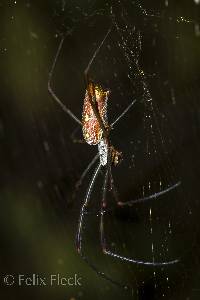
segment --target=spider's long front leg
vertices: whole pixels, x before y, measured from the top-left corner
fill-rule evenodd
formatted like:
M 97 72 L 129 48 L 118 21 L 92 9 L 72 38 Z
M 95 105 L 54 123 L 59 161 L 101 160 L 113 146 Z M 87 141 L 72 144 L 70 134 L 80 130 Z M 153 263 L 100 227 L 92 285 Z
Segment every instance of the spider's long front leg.
M 112 23 L 111 25 L 103 39 L 95 51 L 86 68 L 84 72 L 85 79 L 87 92 L 88 92 L 88 97 L 89 101 L 94 113 L 96 118 L 98 121 L 102 131 L 103 131 L 104 138 L 107 138 L 109 133 L 106 127 L 105 126 L 103 121 L 100 115 L 97 102 L 96 99 L 97 101 L 95 94 L 95 89 L 94 84 L 91 84 L 89 73 L 90 68 L 96 57 L 110 33 L 112 28 Z M 92 90 L 90 88 L 91 86 Z
M 80 125 L 82 126 L 82 122 L 76 117 L 72 111 L 65 106 L 62 101 L 61 101 L 53 90 L 51 86 L 52 77 L 54 72 L 54 71 L 59 55 L 62 48 L 63 44 L 65 38 L 63 36 L 60 43 L 55 57 L 50 71 L 49 73 L 48 86 L 48 90 L 50 94 L 51 94 L 54 99 L 68 115 Z

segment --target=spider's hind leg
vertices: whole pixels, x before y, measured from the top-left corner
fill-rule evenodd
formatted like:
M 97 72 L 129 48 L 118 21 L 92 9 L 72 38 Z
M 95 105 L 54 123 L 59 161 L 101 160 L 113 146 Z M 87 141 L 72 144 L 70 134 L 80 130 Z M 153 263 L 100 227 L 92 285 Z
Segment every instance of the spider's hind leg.
M 118 204 L 119 206 L 123 206 L 127 205 L 129 206 L 133 205 L 137 203 L 141 203 L 152 199 L 155 199 L 173 190 L 181 185 L 181 181 L 178 182 L 161 191 L 155 193 L 146 197 L 144 197 L 137 199 L 124 202 L 119 201 Z
M 159 262 L 155 262 L 154 260 L 150 261 L 138 260 L 131 257 L 124 256 L 117 253 L 113 252 L 108 248 L 105 233 L 104 225 L 104 221 L 105 209 L 107 205 L 106 195 L 107 191 L 108 179 L 109 175 L 112 179 L 111 175 L 111 169 L 112 168 L 108 167 L 105 177 L 103 188 L 103 195 L 101 203 L 101 207 L 100 226 L 100 237 L 101 245 L 103 253 L 112 257 L 120 260 L 124 262 L 128 262 L 137 265 L 153 266 L 156 267 L 167 265 L 172 265 L 179 262 L 179 259 L 176 259 L 167 261 Z
M 84 254 L 82 246 L 83 236 L 84 222 L 85 216 L 87 213 L 87 207 L 89 203 L 90 199 L 96 179 L 101 169 L 101 165 L 100 162 L 95 170 L 91 180 L 88 188 L 86 194 L 83 204 L 81 208 L 80 216 L 78 225 L 78 229 L 76 237 L 76 244 L 77 250 L 82 259 L 87 263 L 89 267 L 95 271 L 97 275 L 98 275 L 121 288 L 126 289 L 130 288 L 129 286 L 123 285 L 114 280 L 103 272 L 98 269 L 93 263 L 91 263 L 87 256 Z

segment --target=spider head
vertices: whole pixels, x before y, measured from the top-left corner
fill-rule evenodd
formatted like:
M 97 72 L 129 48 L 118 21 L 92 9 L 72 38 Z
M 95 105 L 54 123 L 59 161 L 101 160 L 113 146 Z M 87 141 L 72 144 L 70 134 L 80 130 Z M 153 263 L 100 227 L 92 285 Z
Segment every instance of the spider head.
M 90 96 L 93 102 L 101 105 L 105 103 L 107 103 L 108 97 L 110 93 L 110 90 L 104 89 L 101 85 L 96 83 L 91 80 L 90 80 L 87 86 L 86 92 L 87 90 L 87 92 Z

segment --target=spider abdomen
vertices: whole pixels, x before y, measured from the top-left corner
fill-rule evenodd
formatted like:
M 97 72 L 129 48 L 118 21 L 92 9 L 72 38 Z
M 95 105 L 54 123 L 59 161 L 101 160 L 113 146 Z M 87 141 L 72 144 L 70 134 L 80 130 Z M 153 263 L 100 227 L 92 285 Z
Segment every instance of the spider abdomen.
M 83 108 L 82 119 L 82 126 L 83 136 L 86 142 L 91 145 L 95 145 L 99 144 L 102 139 L 103 135 L 103 131 L 99 122 L 95 115 L 94 111 L 90 102 L 91 100 L 95 102 L 96 102 L 100 118 L 101 118 L 103 123 L 106 128 L 107 124 L 107 103 L 109 91 L 104 91 L 99 85 L 95 85 L 95 84 L 91 82 L 88 87 L 86 91 Z

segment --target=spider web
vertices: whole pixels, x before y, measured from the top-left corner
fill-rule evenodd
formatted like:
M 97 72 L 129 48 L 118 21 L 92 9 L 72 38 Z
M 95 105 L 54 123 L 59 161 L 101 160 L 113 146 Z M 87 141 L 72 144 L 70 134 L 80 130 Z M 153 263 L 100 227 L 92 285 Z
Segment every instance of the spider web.
M 123 262 L 101 254 L 99 238 L 99 215 L 91 213 L 94 208 L 97 213 L 102 194 L 103 173 L 98 177 L 91 198 L 91 203 L 85 224 L 84 239 L 85 252 L 95 266 L 113 280 L 124 286 L 131 286 L 136 299 L 146 299 L 146 295 L 150 295 L 151 299 L 158 297 L 169 299 L 175 299 L 184 295 L 181 287 L 187 276 L 186 263 L 194 238 L 193 233 L 195 225 L 192 221 L 193 211 L 191 201 L 193 197 L 188 197 L 186 186 L 187 177 L 183 166 L 182 139 L 180 129 L 183 123 L 179 112 L 182 107 L 181 98 L 187 99 L 186 92 L 181 91 L 180 85 L 186 82 L 184 73 L 179 84 L 176 78 L 176 68 L 181 64 L 180 60 L 173 61 L 173 56 L 179 45 L 177 41 L 183 32 L 187 34 L 186 30 L 193 31 L 193 24 L 178 16 L 171 18 L 166 9 L 147 14 L 140 2 L 121 1 L 106 4 L 106 9 L 95 15 L 96 8 L 88 9 L 87 15 L 80 6 L 78 10 L 82 15 L 82 19 L 87 20 L 82 29 L 75 30 L 74 37 L 76 42 L 83 32 L 88 32 L 81 44 L 79 54 L 82 58 L 80 65 L 83 70 L 89 60 L 108 29 L 111 18 L 113 26 L 111 33 L 101 49 L 92 66 L 90 72 L 92 79 L 111 91 L 109 102 L 109 118 L 111 122 L 128 106 L 133 99 L 137 100 L 136 104 L 116 125 L 111 135 L 112 142 L 116 148 L 123 152 L 123 162 L 118 166 L 112 169 L 114 179 L 120 201 L 131 201 L 158 193 L 180 182 L 177 187 L 157 198 L 130 206 L 116 207 L 112 191 L 107 190 L 108 207 L 105 219 L 105 233 L 109 249 L 115 253 L 138 260 L 156 262 L 165 262 L 176 259 L 180 259 L 179 263 L 170 266 L 150 267 Z M 90 172 L 78 194 L 82 199 L 92 173 Z M 174 290 L 179 287 L 178 296 Z M 175 69 L 172 63 L 176 63 Z

